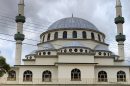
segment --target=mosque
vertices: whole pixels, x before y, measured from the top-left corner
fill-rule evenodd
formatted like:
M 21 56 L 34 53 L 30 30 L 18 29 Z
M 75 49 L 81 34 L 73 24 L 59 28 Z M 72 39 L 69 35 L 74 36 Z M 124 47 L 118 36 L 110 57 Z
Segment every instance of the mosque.
M 116 0 L 116 16 L 115 21 L 114 21 L 117 26 L 117 34 L 115 38 L 118 43 L 118 55 L 116 55 L 108 49 L 109 45 L 109 44 L 105 43 L 105 37 L 106 37 L 104 33 L 98 30 L 98 29 L 95 25 L 88 21 L 84 19 L 76 17 L 69 17 L 58 20 L 48 27 L 47 31 L 43 32 L 40 36 L 40 43 L 37 44 L 38 49 L 25 56 L 25 59 L 22 59 L 24 64 L 25 65 L 21 65 L 22 42 L 24 40 L 23 27 L 24 22 L 25 24 L 24 9 L 24 0 L 20 0 L 18 13 L 20 13 L 16 17 L 17 28 L 17 32 L 14 37 L 16 41 L 16 46 L 15 65 L 11 68 L 10 72 L 0 79 L 0 86 L 60 86 L 58 85 L 65 86 L 118 86 L 122 86 L 126 85 L 130 86 L 130 65 L 129 65 L 125 62 L 124 47 L 125 36 L 123 33 L 123 27 L 124 19 L 122 16 L 122 8 L 120 0 Z

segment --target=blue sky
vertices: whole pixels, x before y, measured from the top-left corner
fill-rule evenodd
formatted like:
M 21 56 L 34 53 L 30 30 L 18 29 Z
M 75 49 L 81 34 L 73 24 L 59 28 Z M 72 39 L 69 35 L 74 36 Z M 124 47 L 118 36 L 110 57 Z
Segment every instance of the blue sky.
M 110 50 L 117 54 L 117 44 L 115 40 L 116 30 L 116 25 L 114 24 L 115 12 L 115 1 L 117 0 L 25 0 L 25 15 L 27 19 L 27 21 L 24 26 L 24 33 L 26 37 L 27 38 L 37 40 L 39 40 L 39 36 L 42 32 L 46 31 L 49 25 L 50 25 L 57 20 L 63 18 L 72 16 L 72 12 L 74 16 L 77 17 L 83 18 L 91 22 L 102 32 L 106 34 L 106 43 L 110 44 Z M 17 15 L 17 8 L 18 0 L 0 0 L 0 32 L 13 35 L 16 33 L 16 25 L 14 20 L 16 15 Z M 130 33 L 129 35 L 130 27 L 130 10 L 129 12 L 130 6 L 130 0 L 121 0 L 122 4 L 123 16 L 125 17 L 124 32 L 125 36 L 126 34 L 127 39 L 125 43 L 125 53 L 126 59 L 130 59 L 130 50 L 129 52 L 130 46 L 130 42 L 129 44 L 130 38 Z M 14 64 L 15 50 L 15 42 L 11 42 L 0 40 L 0 47 L 1 55 L 5 57 L 6 57 L 8 63 L 12 65 Z M 36 46 L 24 45 L 23 46 L 22 58 L 29 53 L 37 48 Z M 9 36 L 1 35 L 0 33 L 0 38 L 2 38 L 14 41 L 13 36 Z M 24 43 L 27 43 L 36 45 L 39 42 L 35 41 L 25 40 Z M 30 31 L 34 33 L 32 33 L 28 32 Z M 29 30 L 32 29 L 34 30 Z

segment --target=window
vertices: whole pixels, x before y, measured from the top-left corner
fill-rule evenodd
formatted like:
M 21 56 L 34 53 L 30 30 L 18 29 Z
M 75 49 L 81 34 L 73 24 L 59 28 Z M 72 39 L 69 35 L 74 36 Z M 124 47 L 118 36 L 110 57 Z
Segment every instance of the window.
M 16 72 L 13 70 L 12 70 L 8 72 L 8 76 L 7 80 L 11 80 L 12 81 L 16 80 Z
M 107 82 L 107 73 L 104 71 L 100 71 L 98 74 L 98 81 L 101 82 Z
M 80 49 L 80 52 L 83 52 L 83 49 Z
M 103 41 L 104 43 L 105 41 L 105 37 L 102 37 Z
M 95 40 L 95 38 L 94 33 L 91 33 L 91 39 L 94 40 Z
M 45 40 L 45 34 L 43 37 L 43 43 Z
M 67 31 L 64 31 L 63 34 L 63 39 L 66 39 L 67 37 Z
M 49 33 L 47 37 L 47 41 L 51 40 L 50 39 L 51 34 Z
M 109 52 L 108 55 L 109 57 Z
M 29 58 L 27 57 L 26 57 L 27 59 Z
M 39 52 L 39 55 L 41 55 L 41 52 Z
M 99 52 L 98 54 L 101 55 L 103 53 Z
M 120 71 L 118 72 L 117 73 L 117 82 L 125 82 L 126 80 L 126 75 L 124 71 Z
M 70 52 L 72 52 L 72 49 L 69 49 Z
M 48 52 L 48 55 L 52 54 L 50 53 L 52 52 Z
M 68 52 L 66 51 L 68 50 L 64 49 L 64 53 Z
M 54 40 L 58 39 L 58 32 L 55 32 L 54 36 Z
M 43 52 L 43 55 L 46 55 L 46 52 Z
M 79 69 L 73 69 L 71 72 L 71 80 L 73 81 L 77 81 L 81 80 L 81 73 Z
M 32 59 L 31 55 L 29 59 Z
M 47 70 L 43 72 L 42 77 L 42 81 L 47 82 L 51 81 L 51 78 L 52 76 L 50 71 Z
M 73 38 L 77 38 L 77 31 L 73 31 Z
M 106 56 L 106 53 L 104 51 L 104 56 Z
M 79 49 L 74 49 L 75 52 L 79 51 L 77 50 Z
M 24 72 L 23 77 L 23 81 L 32 81 L 32 72 L 28 70 Z
M 98 33 L 98 38 L 100 42 L 101 40 L 101 38 L 99 34 Z
M 85 30 L 84 32 L 83 30 L 82 35 L 83 39 L 86 39 L 87 37 Z
M 85 53 L 88 53 L 88 50 L 85 50 Z

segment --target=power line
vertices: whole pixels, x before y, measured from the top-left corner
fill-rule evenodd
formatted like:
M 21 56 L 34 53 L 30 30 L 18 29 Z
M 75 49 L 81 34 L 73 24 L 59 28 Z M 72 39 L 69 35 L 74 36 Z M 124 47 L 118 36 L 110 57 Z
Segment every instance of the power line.
M 35 34 L 41 34 L 42 32 L 41 33 L 40 32 L 37 32 L 37 30 L 34 31 L 31 31 L 27 29 L 23 29 L 23 31 L 27 31 L 31 33 L 35 33 Z M 7 27 L 7 29 L 13 29 L 13 30 L 16 30 L 16 28 L 13 27 L 10 27 L 10 26 L 6 26 Z M 1 22 L 0 22 L 1 25 Z M 6 25 L 7 25 L 7 24 Z
M 9 36 L 13 36 L 14 38 L 14 35 L 7 34 L 3 33 L 0 32 L 0 34 Z M 26 38 L 24 39 L 35 41 L 40 42 L 40 41 L 32 39 Z
M 15 18 L 13 18 L 0 14 L 0 16 L 11 20 L 15 20 Z M 41 24 L 37 23 L 33 23 L 27 22 L 27 23 L 39 25 L 41 26 Z M 15 22 L 14 21 L 14 23 L 15 23 Z
M 14 28 L 14 26 L 12 25 L 6 24 L 8 23 L 2 22 L 0 20 L 0 24 L 9 25 L 7 27 L 11 26 L 9 27 Z M 42 31 L 34 29 L 32 29 L 24 27 L 25 28 L 28 30 L 35 31 L 36 32 L 40 32 L 38 33 L 42 32 Z M 34 27 L 33 26 L 33 28 L 34 28 Z M 16 29 L 16 28 L 15 27 L 15 29 Z M 42 28 L 42 30 L 43 30 L 43 29 Z
M 11 42 L 15 42 L 17 41 L 7 40 L 9 39 L 0 38 L 0 40 L 3 40 Z M 26 43 L 23 42 L 22 44 L 34 46 L 38 47 L 37 46 L 37 45 Z M 50 47 L 46 47 L 38 46 L 40 47 L 44 48 L 42 49 L 48 48 Z M 63 45 L 59 45 L 57 46 L 61 46 Z M 56 45 L 55 43 L 54 45 Z
M 2 40 L 13 42 L 17 42 L 15 41 L 14 41 L 6 39 L 0 38 Z M 26 43 L 21 43 L 23 44 L 35 46 L 38 46 L 36 45 Z
M 31 25 L 34 25 L 37 26 L 36 28 L 42 29 L 43 30 L 43 28 L 40 28 L 40 27 L 48 27 L 48 26 L 44 26 L 40 24 L 36 24 L 31 22 L 27 22 L 25 23 L 26 26 L 31 26 L 32 27 Z M 11 23 L 15 23 L 14 21 L 15 21 L 15 18 L 11 18 L 6 16 L 4 16 L 0 14 L 0 17 L 4 17 L 4 18 L 9 19 L 9 20 L 5 20 L 11 22 Z M 30 24 L 32 24 L 30 25 Z M 41 26 L 39 27 L 39 26 Z M 10 20 L 10 21 L 9 20 Z M 29 23 L 29 24 L 28 23 Z

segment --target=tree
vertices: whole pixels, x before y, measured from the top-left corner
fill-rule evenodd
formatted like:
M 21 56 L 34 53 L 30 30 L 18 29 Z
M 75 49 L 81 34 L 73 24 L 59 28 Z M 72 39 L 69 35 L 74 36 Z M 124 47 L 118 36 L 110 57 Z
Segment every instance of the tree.
M 7 72 L 11 69 L 10 68 L 9 64 L 6 63 L 6 59 L 2 56 L 0 56 L 0 77 L 1 77 Z

